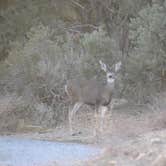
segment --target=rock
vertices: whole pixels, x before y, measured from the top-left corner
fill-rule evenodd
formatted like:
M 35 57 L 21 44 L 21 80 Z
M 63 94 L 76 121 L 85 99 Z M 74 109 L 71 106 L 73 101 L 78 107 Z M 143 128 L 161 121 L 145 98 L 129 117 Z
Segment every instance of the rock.
M 112 160 L 108 162 L 109 166 L 116 166 L 117 165 L 117 161 Z
M 157 138 L 151 138 L 150 142 L 151 140 L 151 144 L 162 144 L 163 142 L 160 138 L 156 137 Z
M 152 166 L 166 166 L 166 154 L 164 153 L 165 154 L 161 154 L 152 162 Z

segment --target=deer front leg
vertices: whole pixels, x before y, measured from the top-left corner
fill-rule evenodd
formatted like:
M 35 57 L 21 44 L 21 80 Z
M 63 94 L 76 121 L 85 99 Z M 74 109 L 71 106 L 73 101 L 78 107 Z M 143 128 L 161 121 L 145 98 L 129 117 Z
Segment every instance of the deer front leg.
M 99 125 L 99 112 L 98 114 L 99 110 L 99 107 L 97 106 L 95 106 L 95 112 L 94 119 L 94 123 L 93 136 L 96 137 L 97 137 Z
M 101 106 L 100 109 L 100 132 L 103 133 L 103 129 L 105 128 L 105 123 L 106 125 L 105 120 L 106 122 L 106 117 L 105 116 L 108 110 L 108 107 L 106 106 Z

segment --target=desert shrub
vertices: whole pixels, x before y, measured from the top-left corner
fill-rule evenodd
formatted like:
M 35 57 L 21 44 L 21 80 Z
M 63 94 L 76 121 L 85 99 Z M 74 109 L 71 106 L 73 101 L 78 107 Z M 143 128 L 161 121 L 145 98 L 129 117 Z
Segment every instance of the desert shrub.
M 98 77 L 102 76 L 102 75 L 98 62 L 100 59 L 104 61 L 107 65 L 111 66 L 120 59 L 120 52 L 115 39 L 108 36 L 103 26 L 100 26 L 99 28 L 91 33 L 86 33 L 84 34 L 82 40 L 81 38 L 81 43 L 86 54 L 86 58 L 82 59 L 84 60 L 84 64 L 88 64 L 83 66 L 84 67 L 82 71 L 88 76 L 91 77 L 95 75 L 98 75 Z
M 55 41 L 51 40 L 51 32 L 49 28 L 44 26 L 41 24 L 34 27 L 26 34 L 28 38 L 24 45 L 22 42 L 12 42 L 12 48 L 7 59 L 5 61 L 4 66 L 5 74 L 3 78 L 6 83 L 4 88 L 9 92 L 14 92 L 23 97 L 26 102 L 34 108 L 35 103 L 44 103 L 49 106 L 52 106 L 52 109 L 57 111 L 55 106 L 58 102 L 57 96 L 59 96 L 61 89 L 60 85 L 64 84 L 65 76 L 65 72 L 61 66 L 63 63 L 62 58 L 65 51 L 58 44 L 57 40 Z M 56 96 L 56 100 L 54 99 Z
M 45 25 L 52 26 L 52 28 L 56 28 L 58 24 L 57 21 L 57 17 L 58 17 L 55 12 L 55 7 L 52 3 L 51 1 L 39 0 L 33 1 L 35 0 L 23 0 L 25 1 L 19 0 L 10 0 L 8 1 L 2 1 L 2 5 L 4 3 L 8 4 L 9 2 L 8 8 L 2 9 L 3 5 L 0 6 L 0 61 L 6 58 L 10 49 L 10 42 L 13 41 L 19 40 L 21 42 L 26 42 L 27 38 L 26 34 L 30 29 L 32 26 L 36 26 L 40 23 L 44 24 Z M 59 29 L 59 33 L 61 32 Z M 11 5 L 9 4 L 12 3 Z
M 129 85 L 126 89 L 126 93 L 129 97 L 129 98 L 133 99 L 138 102 L 143 102 L 147 101 L 157 92 L 161 90 L 161 86 L 162 72 L 166 70 L 166 53 L 164 45 L 165 45 L 166 37 L 165 33 L 166 33 L 165 29 L 166 23 L 166 12 L 163 6 L 153 2 L 152 6 L 147 6 L 141 10 L 135 18 L 131 19 L 129 32 L 130 46 L 130 50 L 129 57 L 126 58 L 126 76 L 124 82 Z

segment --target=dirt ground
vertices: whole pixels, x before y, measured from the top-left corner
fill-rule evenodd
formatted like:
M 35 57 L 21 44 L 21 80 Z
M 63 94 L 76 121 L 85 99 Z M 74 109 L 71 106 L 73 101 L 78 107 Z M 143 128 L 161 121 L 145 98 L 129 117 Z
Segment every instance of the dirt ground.
M 98 133 L 97 137 L 93 137 L 94 123 L 94 115 L 93 111 L 89 111 L 85 106 L 77 114 L 75 118 L 73 123 L 74 129 L 75 134 L 71 135 L 69 131 L 68 122 L 55 128 L 44 128 L 38 125 L 25 124 L 25 121 L 23 117 L 27 116 L 27 118 L 33 116 L 24 112 L 10 112 L 10 109 L 5 107 L 0 109 L 0 135 L 12 135 L 31 138 L 46 140 L 58 141 L 73 142 L 77 142 L 87 144 L 93 144 L 101 147 L 102 151 L 101 155 L 88 161 L 84 162 L 79 162 L 75 165 L 82 166 L 166 166 L 166 110 L 164 106 L 159 110 L 153 110 L 153 111 L 146 106 L 139 106 L 127 104 L 123 104 L 121 105 L 116 105 L 112 112 L 108 112 L 105 120 L 105 124 L 104 131 Z

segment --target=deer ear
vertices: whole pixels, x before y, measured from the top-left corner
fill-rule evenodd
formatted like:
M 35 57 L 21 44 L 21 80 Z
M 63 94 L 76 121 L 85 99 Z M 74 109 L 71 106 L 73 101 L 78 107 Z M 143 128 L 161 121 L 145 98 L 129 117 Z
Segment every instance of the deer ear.
M 102 70 L 106 72 L 107 72 L 107 67 L 105 63 L 103 63 L 100 59 L 99 62 Z
M 121 66 L 122 64 L 120 60 L 119 62 L 115 64 L 115 72 L 119 71 L 121 68 Z

